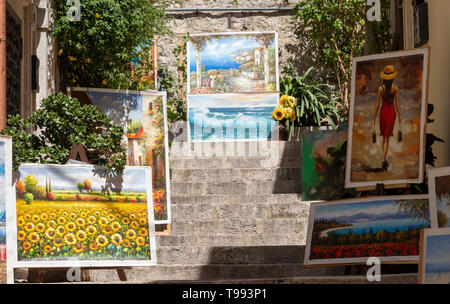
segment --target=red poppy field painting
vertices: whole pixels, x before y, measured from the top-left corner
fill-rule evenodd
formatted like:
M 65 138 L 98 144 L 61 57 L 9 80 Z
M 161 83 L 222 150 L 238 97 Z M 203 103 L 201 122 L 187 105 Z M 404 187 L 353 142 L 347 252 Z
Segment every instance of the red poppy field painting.
M 312 203 L 311 206 L 305 260 L 306 265 L 352 264 L 357 263 L 365 263 L 368 257 L 379 257 L 382 262 L 399 262 L 406 261 L 413 262 L 418 261 L 420 234 L 420 229 L 429 228 L 431 223 L 427 196 L 421 195 L 413 195 L 411 196 L 396 196 L 346 200 L 321 203 Z
M 424 48 L 410 51 L 389 53 L 353 58 L 352 91 L 350 107 L 346 176 L 346 187 L 355 187 L 374 186 L 378 183 L 390 184 L 419 183 L 423 181 L 425 121 L 428 66 L 428 49 Z

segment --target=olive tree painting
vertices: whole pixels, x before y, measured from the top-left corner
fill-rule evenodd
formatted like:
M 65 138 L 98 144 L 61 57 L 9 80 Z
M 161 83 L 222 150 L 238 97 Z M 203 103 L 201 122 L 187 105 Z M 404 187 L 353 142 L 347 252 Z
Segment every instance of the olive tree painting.
M 113 123 L 124 128 L 124 134 L 122 142 L 127 151 L 127 166 L 152 166 L 153 182 L 153 200 L 156 224 L 163 224 L 170 223 L 171 218 L 170 201 L 170 180 L 168 154 L 166 92 L 127 91 L 104 89 L 80 88 L 74 88 L 77 97 L 100 108 Z
M 427 170 L 428 178 L 429 189 L 430 199 L 430 210 L 432 218 L 432 224 L 433 228 L 437 228 L 450 227 L 450 167 L 444 167 L 442 168 L 435 168 Z
M 188 73 L 188 94 L 236 93 L 275 92 L 279 91 L 278 68 L 278 45 L 276 32 L 240 32 L 232 33 L 191 34 L 187 45 Z
M 156 257 L 154 216 L 152 210 L 151 171 L 150 167 L 126 167 L 123 174 L 112 176 L 106 173 L 103 167 L 84 165 L 43 165 L 27 164 L 19 167 L 20 178 L 16 183 L 16 202 L 14 212 L 15 242 L 14 253 L 11 257 L 12 264 L 16 266 L 43 267 L 52 267 L 76 265 L 83 266 L 112 266 L 151 265 L 156 263 Z
M 346 187 L 355 187 L 374 186 L 379 183 L 394 185 L 409 183 L 419 183 L 423 181 L 424 166 L 427 80 L 428 72 L 428 48 L 389 53 L 353 58 L 352 91 L 349 118 L 349 124 L 346 175 Z

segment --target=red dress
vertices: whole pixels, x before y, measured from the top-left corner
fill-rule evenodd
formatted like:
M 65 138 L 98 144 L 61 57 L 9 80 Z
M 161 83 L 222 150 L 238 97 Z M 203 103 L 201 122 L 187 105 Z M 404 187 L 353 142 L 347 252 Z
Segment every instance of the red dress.
M 391 92 L 392 88 L 388 93 L 385 87 L 383 87 L 383 91 L 381 95 L 382 99 L 382 106 L 380 112 L 380 116 L 379 120 L 380 126 L 380 136 L 389 137 L 393 136 L 393 131 L 395 123 L 396 118 L 396 114 L 394 106 L 395 92 Z

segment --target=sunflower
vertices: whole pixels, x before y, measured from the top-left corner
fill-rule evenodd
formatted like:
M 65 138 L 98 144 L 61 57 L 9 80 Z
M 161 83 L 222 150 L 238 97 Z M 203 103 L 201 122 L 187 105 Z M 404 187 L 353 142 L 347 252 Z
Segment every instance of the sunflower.
M 140 236 L 136 238 L 136 244 L 139 246 L 144 246 L 146 242 L 144 238 Z
M 89 249 L 92 251 L 96 251 L 98 250 L 98 246 L 97 243 L 93 242 L 91 242 L 89 246 Z
M 139 220 L 139 224 L 142 226 L 146 225 L 147 223 L 147 219 L 145 218 L 140 218 Z
M 122 224 L 127 225 L 130 223 L 130 219 L 126 217 L 125 216 L 122 220 Z
M 84 251 L 86 247 L 86 245 L 81 243 L 77 243 L 76 245 L 72 246 L 72 251 L 76 253 L 80 253 L 84 252 Z
M 136 219 L 136 215 L 134 214 L 132 214 L 128 217 L 132 220 L 135 220 Z
M 76 227 L 75 223 L 71 222 L 68 222 L 65 227 L 69 232 L 73 232 L 76 228 Z
M 58 224 L 63 225 L 66 223 L 66 219 L 63 217 L 59 217 L 57 221 Z
M 136 238 L 136 234 L 135 230 L 131 229 L 130 229 L 128 230 L 127 230 L 126 234 L 127 238 L 134 240 Z
M 50 215 L 50 219 L 54 219 L 52 220 L 56 219 L 56 214 L 52 212 Z
M 42 221 L 47 221 L 48 219 L 48 215 L 45 213 L 43 213 L 43 215 L 42 213 L 40 217 Z
M 289 121 L 294 121 L 295 119 L 295 112 L 293 108 L 285 108 L 284 111 L 284 118 L 291 120 Z
M 50 220 L 52 221 L 47 222 L 47 227 L 54 228 L 55 228 L 57 224 L 56 223 L 54 220 Z
M 35 222 L 35 223 L 40 221 L 40 219 L 39 215 L 36 214 L 32 216 L 32 221 Z
M 295 107 L 297 103 L 296 98 L 291 96 L 289 96 L 289 100 L 290 104 L 291 107 Z
M 286 107 L 290 106 L 290 102 L 289 97 L 288 95 L 285 95 L 281 96 L 281 97 L 279 101 L 279 105 L 284 106 L 282 107 Z
M 87 234 L 93 236 L 91 235 L 96 235 L 97 233 L 97 229 L 93 226 L 91 225 L 87 227 L 86 230 Z
M 31 248 L 31 244 L 30 243 L 26 241 L 27 242 L 22 243 L 24 244 L 22 245 L 24 250 L 27 251 Z
M 93 223 L 94 225 L 96 221 L 96 217 L 94 216 L 89 216 L 87 220 L 88 223 L 92 225 Z
M 22 216 L 20 216 L 17 220 L 17 225 L 20 227 L 24 225 L 25 223 L 24 217 Z
M 101 212 L 102 216 L 107 216 L 108 212 L 105 210 Z
M 118 213 L 115 213 L 114 215 L 116 220 L 119 220 L 121 217 L 122 216 Z
M 36 226 L 36 231 L 40 232 L 38 233 L 43 233 L 45 230 L 46 226 L 42 223 L 38 223 Z
M 102 228 L 102 232 L 107 235 L 108 235 L 112 234 L 113 230 L 111 227 L 111 226 L 108 225 Z
M 142 236 L 148 236 L 149 233 L 147 228 L 140 228 L 139 231 L 139 235 Z
M 103 227 L 107 225 L 108 224 L 108 220 L 104 217 L 102 217 L 98 220 L 98 224 Z
M 47 245 L 44 246 L 44 252 L 49 253 L 50 253 L 54 250 L 53 249 L 51 246 L 47 244 Z
M 139 227 L 139 223 L 137 221 L 133 221 L 132 223 L 131 221 L 130 227 L 134 229 L 140 228 Z
M 55 238 L 53 242 L 54 246 L 59 247 L 63 246 L 64 244 L 62 239 L 60 238 Z
M 36 243 L 40 241 L 40 237 L 39 234 L 35 233 L 37 232 L 31 232 L 33 233 L 29 234 L 28 239 L 30 241 L 33 243 Z
M 111 236 L 111 242 L 116 245 L 120 245 L 121 244 L 123 240 L 121 235 L 117 233 Z
M 64 240 L 67 245 L 74 245 L 76 242 L 76 238 L 74 234 L 70 233 L 65 236 Z
M 108 214 L 107 218 L 109 221 L 113 221 L 115 218 L 113 214 Z
M 117 222 L 113 222 L 111 225 L 112 230 L 117 231 L 121 229 L 121 225 Z
M 55 229 L 51 228 L 47 228 L 46 232 L 45 230 L 45 235 L 48 239 L 53 240 L 56 235 Z
M 25 224 L 25 229 L 27 232 L 31 232 L 34 231 L 34 230 L 35 227 L 33 223 L 29 222 Z
M 88 215 L 87 214 L 85 211 L 82 211 L 80 214 L 81 217 L 84 218 Z
M 74 212 L 73 211 L 70 215 L 71 220 L 72 219 L 76 219 L 77 218 L 77 214 Z
M 284 112 L 283 108 L 282 108 L 278 106 L 277 106 L 274 111 L 273 110 L 272 116 L 275 120 L 279 121 L 283 119 L 284 119 L 284 114 L 285 116 Z
M 129 246 L 130 248 L 131 243 L 128 239 L 124 239 L 123 242 L 123 246 L 128 248 Z
M 97 245 L 103 247 L 107 246 L 108 242 L 108 240 L 105 236 L 101 235 L 99 235 L 98 237 L 97 235 L 96 241 Z
M 24 218 L 25 218 L 26 221 L 32 220 L 30 219 L 32 218 L 30 214 L 25 214 Z
M 93 214 L 97 217 L 100 216 L 101 212 L 99 211 L 97 211 Z
M 66 211 L 64 211 L 62 215 L 64 216 L 62 217 L 67 217 L 68 216 L 68 212 Z
M 20 229 L 17 233 L 17 238 L 19 241 L 23 241 L 26 237 L 26 232 L 25 232 L 21 230 Z
M 82 230 L 80 230 L 76 232 L 76 237 L 80 242 L 84 242 L 87 238 L 88 237 L 86 232 Z
M 86 223 L 84 219 L 82 218 L 78 218 L 76 221 L 76 225 L 80 227 L 86 226 L 85 225 Z
M 66 230 L 65 229 L 63 226 L 58 226 L 56 229 L 56 233 L 61 236 L 62 236 L 64 235 Z

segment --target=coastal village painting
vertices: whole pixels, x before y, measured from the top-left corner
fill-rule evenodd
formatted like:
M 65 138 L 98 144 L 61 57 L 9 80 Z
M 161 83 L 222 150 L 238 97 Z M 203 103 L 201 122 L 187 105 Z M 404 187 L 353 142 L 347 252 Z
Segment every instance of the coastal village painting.
M 277 92 L 279 87 L 278 72 L 278 45 L 276 32 L 244 32 L 236 33 L 191 34 L 187 46 L 188 70 L 188 94 L 238 93 Z
M 102 89 L 93 89 L 73 88 L 79 92 L 86 92 L 89 102 L 98 107 L 112 120 L 114 124 L 124 127 L 123 145 L 127 148 L 127 166 L 148 166 L 152 167 L 153 187 L 153 199 L 156 224 L 163 224 L 170 223 L 170 178 L 168 162 L 168 139 L 166 135 L 167 129 L 166 96 L 166 92 L 148 92 L 126 91 Z
M 367 258 L 373 256 L 379 257 L 382 262 L 417 262 L 419 254 L 420 230 L 431 227 L 428 196 L 423 195 L 379 197 L 360 199 L 355 199 L 311 204 L 305 259 L 305 265 L 319 265 L 365 263 Z
M 155 249 L 155 231 L 151 192 L 151 170 L 147 167 L 126 167 L 122 175 L 112 178 L 106 174 L 104 168 L 87 165 L 38 165 L 30 164 L 19 166 L 20 179 L 16 183 L 16 242 L 13 264 L 29 265 L 68 266 L 74 258 L 78 262 L 87 261 L 87 265 L 150 265 L 156 262 Z

